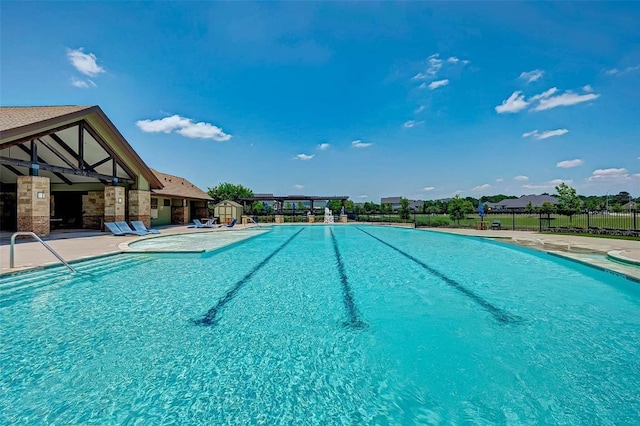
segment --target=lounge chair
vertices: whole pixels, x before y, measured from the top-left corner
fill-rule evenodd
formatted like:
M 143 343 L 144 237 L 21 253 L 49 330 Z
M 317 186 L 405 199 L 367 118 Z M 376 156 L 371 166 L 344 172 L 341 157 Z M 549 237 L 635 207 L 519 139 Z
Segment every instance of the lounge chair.
M 218 227 L 230 227 L 228 228 L 234 227 L 235 223 L 236 225 L 237 220 L 235 217 L 229 224 L 223 225 L 218 225 Z
M 104 224 L 105 226 L 113 235 L 118 236 L 123 236 L 127 235 L 118 227 L 112 222 L 105 222 Z
M 501 222 L 498 220 L 494 220 L 491 225 L 491 229 L 494 230 L 501 230 Z
M 198 219 L 193 219 L 194 225 L 190 225 L 187 227 L 192 228 L 214 228 L 215 226 L 213 220 L 209 220 L 203 223 Z
M 149 232 L 144 231 L 139 231 L 131 229 L 129 225 L 124 221 L 118 221 L 120 222 L 115 222 L 115 224 L 124 234 L 133 235 L 143 236 L 149 234 Z
M 160 234 L 160 231 L 155 229 L 150 229 L 146 228 L 146 227 L 142 221 L 131 221 L 132 226 L 135 231 L 146 232 L 154 234 Z

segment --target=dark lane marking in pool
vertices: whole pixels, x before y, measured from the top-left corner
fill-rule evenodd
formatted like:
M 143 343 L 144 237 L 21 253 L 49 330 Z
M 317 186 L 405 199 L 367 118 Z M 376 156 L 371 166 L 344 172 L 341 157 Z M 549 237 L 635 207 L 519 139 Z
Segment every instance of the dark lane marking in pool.
M 461 284 L 444 274 L 411 255 L 358 227 L 359 230 L 389 247 L 421 266 L 432 274 L 438 277 L 454 288 L 462 293 L 487 310 L 493 315 L 496 320 L 502 323 L 507 323 L 516 322 L 520 319 L 518 317 L 508 313 L 492 304 L 465 287 Z
M 217 304 L 210 308 L 204 317 L 198 320 L 193 320 L 194 325 L 209 326 L 213 326 L 215 323 L 216 316 L 221 309 L 230 301 L 233 299 L 242 286 L 248 282 L 256 272 L 264 266 L 280 251 L 286 246 L 301 232 L 306 228 L 302 228 L 290 237 L 274 251 L 257 265 L 239 281 L 217 302 Z
M 358 312 L 354 302 L 352 290 L 349 285 L 343 261 L 338 247 L 336 238 L 332 228 L 330 230 L 333 246 L 343 290 L 344 303 L 347 312 L 348 320 L 344 322 L 344 326 L 356 329 L 363 329 L 367 327 L 367 324 L 358 318 Z

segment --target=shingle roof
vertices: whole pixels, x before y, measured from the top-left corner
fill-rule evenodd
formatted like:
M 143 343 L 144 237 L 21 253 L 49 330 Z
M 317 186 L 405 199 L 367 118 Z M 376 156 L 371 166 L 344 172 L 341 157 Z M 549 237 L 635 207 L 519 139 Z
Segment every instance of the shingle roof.
M 214 201 L 209 195 L 187 180 L 181 177 L 171 175 L 159 172 L 154 169 L 151 169 L 158 179 L 164 186 L 164 189 L 157 189 L 151 190 L 152 194 L 166 196 L 172 196 L 180 198 L 192 199 L 210 201 Z
M 2 106 L 0 109 L 0 131 L 4 131 L 36 123 L 63 116 L 72 113 L 91 108 L 91 106 L 25 106 L 21 107 L 11 106 Z

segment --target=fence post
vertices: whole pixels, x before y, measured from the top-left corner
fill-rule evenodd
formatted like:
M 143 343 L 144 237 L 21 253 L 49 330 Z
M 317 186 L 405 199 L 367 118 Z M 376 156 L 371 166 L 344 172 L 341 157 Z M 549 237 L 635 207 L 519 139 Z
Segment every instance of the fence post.
M 587 228 L 586 232 L 588 233 L 590 228 L 590 215 L 588 209 L 587 212 Z
M 633 221 L 634 231 L 637 230 L 637 210 L 638 209 L 634 210 Z
M 516 229 L 515 222 L 515 212 L 512 212 L 512 230 L 515 230 Z
M 540 211 L 539 216 L 539 232 L 542 232 L 542 214 Z

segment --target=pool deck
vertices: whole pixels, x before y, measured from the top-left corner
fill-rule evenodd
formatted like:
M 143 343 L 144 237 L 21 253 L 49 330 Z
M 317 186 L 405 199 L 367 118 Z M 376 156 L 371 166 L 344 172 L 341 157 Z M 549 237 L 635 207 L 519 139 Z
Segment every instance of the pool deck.
M 640 281 L 640 242 L 636 241 L 567 235 L 544 234 L 526 231 L 455 229 L 423 228 L 430 232 L 441 232 L 467 236 L 487 238 L 551 253 L 629 276 Z M 102 232 L 94 231 L 56 232 L 44 241 L 67 261 L 75 261 L 124 251 L 127 243 L 149 237 L 127 236 L 118 237 Z M 0 273 L 6 274 L 60 263 L 59 261 L 38 242 L 31 240 L 17 241 L 15 248 L 15 268 L 9 268 L 10 247 L 9 242 L 10 233 L 4 233 L 0 237 Z M 221 229 L 196 229 L 183 226 L 160 227 L 163 236 L 175 234 L 228 231 Z M 609 256 L 607 258 L 589 256 L 594 254 Z M 236 225 L 235 229 L 246 229 L 241 225 Z

